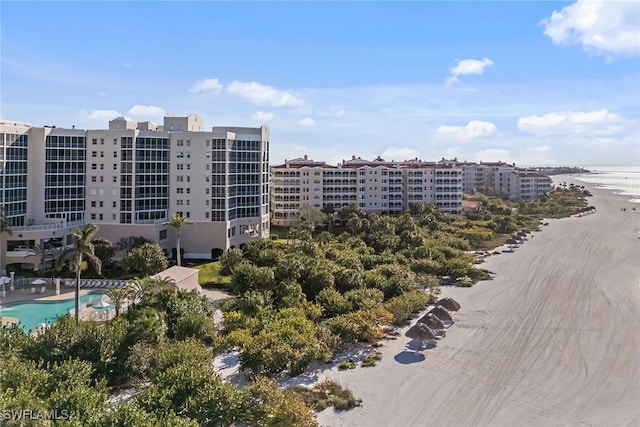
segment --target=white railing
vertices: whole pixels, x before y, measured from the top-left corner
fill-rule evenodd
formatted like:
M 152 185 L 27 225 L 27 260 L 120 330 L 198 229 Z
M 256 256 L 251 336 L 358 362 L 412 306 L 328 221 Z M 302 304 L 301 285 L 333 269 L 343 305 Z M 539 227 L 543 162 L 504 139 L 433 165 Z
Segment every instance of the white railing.
M 86 224 L 84 220 L 78 220 L 76 221 L 70 221 L 68 222 L 64 221 L 60 223 L 43 224 L 22 226 L 15 226 L 11 227 L 11 231 L 14 232 L 39 231 L 48 230 L 52 230 L 82 225 Z

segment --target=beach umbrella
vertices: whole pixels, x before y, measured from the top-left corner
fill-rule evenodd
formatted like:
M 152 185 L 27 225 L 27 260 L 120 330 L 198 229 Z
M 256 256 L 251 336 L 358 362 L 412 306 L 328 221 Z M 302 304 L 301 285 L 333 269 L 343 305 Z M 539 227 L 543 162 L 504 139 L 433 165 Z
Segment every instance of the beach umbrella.
M 529 229 L 525 228 L 521 231 L 524 233 L 531 233 L 531 231 Z
M 439 320 L 444 321 L 451 321 L 453 320 L 449 312 L 444 308 L 440 306 L 437 306 L 432 309 L 428 312 L 430 313 L 437 317 Z
M 10 278 L 6 276 L 2 276 L 1 278 L 0 276 L 0 284 L 9 284 L 11 280 Z
M 444 329 L 444 324 L 437 317 L 430 313 L 427 313 L 427 314 L 418 320 L 418 323 L 424 324 L 426 325 L 433 330 Z
M 505 244 L 510 245 L 516 245 L 519 243 L 514 239 L 509 239 L 507 240 L 506 240 Z
M 460 304 L 452 298 L 448 297 L 443 297 L 435 304 L 441 306 L 450 311 L 458 311 L 460 308 Z
M 431 329 L 426 325 L 422 323 L 418 323 L 411 327 L 405 334 L 406 337 L 417 340 L 421 341 L 434 340 L 436 339 L 435 335 Z
M 45 280 L 41 279 L 37 279 L 32 282 L 31 283 L 31 284 L 36 285 L 45 285 L 47 282 Z

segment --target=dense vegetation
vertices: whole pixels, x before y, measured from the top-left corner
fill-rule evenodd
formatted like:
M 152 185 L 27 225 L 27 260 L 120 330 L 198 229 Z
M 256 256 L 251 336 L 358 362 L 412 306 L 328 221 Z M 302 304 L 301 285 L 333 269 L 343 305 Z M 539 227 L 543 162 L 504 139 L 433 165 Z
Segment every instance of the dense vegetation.
M 224 253 L 215 269 L 206 269 L 208 282 L 219 278 L 238 296 L 223 303 L 224 329 L 220 331 L 214 321 L 214 309 L 209 300 L 194 293 L 179 292 L 169 284 L 147 278 L 134 281 L 135 297 L 113 294 L 114 301 L 130 297 L 138 303 L 105 325 L 86 322 L 77 323 L 65 316 L 39 336 L 29 336 L 16 327 L 3 328 L 0 334 L 0 408 L 42 410 L 69 409 L 72 420 L 60 425 L 220 426 L 238 424 L 269 426 L 316 426 L 312 408 L 319 409 L 327 405 L 348 408 L 360 403 L 347 391 L 339 390 L 335 384 L 321 384 L 313 390 L 296 389 L 282 390 L 272 376 L 302 374 L 314 361 L 329 362 L 336 352 L 357 342 L 374 343 L 384 336 L 390 324 L 404 325 L 418 309 L 430 303 L 443 276 L 464 285 L 488 277 L 488 273 L 474 266 L 475 257 L 471 251 L 500 244 L 514 232 L 525 227 L 538 227 L 541 218 L 574 214 L 586 205 L 584 188 L 560 186 L 534 204 L 481 198 L 476 209 L 461 217 L 440 212 L 430 205 L 413 205 L 406 214 L 395 217 L 368 214 L 355 207 L 344 208 L 340 217 L 347 221 L 344 229 L 329 227 L 322 231 L 323 222 L 333 223 L 334 213 L 308 215 L 301 225 L 291 230 L 287 240 L 258 240 Z M 222 380 L 213 370 L 213 356 L 229 350 L 239 350 L 241 367 L 252 379 L 243 389 Z M 158 259 L 159 254 L 144 241 L 129 248 L 125 266 L 138 256 L 140 262 L 127 265 L 127 271 L 153 269 L 139 252 Z M 110 404 L 108 398 L 114 391 L 134 386 L 142 392 L 126 403 Z M 97 258 L 109 252 L 109 244 L 94 243 Z M 380 356 L 374 354 L 366 364 L 372 366 Z

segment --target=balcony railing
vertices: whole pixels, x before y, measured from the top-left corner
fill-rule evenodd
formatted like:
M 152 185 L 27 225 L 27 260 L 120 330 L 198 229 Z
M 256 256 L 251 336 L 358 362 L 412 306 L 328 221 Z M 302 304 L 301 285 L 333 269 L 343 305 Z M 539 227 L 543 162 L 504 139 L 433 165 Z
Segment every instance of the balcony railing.
M 42 231 L 49 230 L 53 230 L 83 225 L 87 222 L 84 220 L 79 220 L 77 221 L 73 221 L 57 223 L 45 224 L 32 225 L 24 226 L 15 226 L 11 227 L 11 231 L 14 232 Z

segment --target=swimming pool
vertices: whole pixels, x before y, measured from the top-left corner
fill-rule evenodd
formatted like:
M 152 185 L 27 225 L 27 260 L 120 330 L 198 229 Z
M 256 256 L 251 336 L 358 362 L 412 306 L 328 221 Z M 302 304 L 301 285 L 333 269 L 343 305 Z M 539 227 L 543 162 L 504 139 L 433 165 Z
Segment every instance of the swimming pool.
M 74 297 L 70 299 L 53 301 L 33 301 L 8 303 L 0 308 L 2 317 L 13 317 L 18 319 L 23 330 L 28 331 L 35 331 L 36 327 L 42 323 L 54 323 L 59 316 L 66 314 L 75 307 Z M 103 294 L 99 292 L 91 292 L 80 296 L 80 304 L 95 305 L 99 304 L 103 298 Z M 109 308 L 113 309 L 113 306 L 105 307 L 98 307 L 94 307 L 96 311 L 103 311 Z

